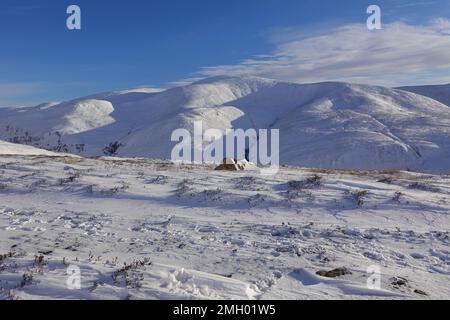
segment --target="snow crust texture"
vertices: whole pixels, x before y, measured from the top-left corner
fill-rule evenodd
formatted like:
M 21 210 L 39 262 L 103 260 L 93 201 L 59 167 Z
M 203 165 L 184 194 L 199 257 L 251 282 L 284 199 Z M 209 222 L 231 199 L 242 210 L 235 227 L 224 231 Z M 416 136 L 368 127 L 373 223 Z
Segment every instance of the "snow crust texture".
M 365 172 L 322 170 L 307 170 L 291 167 L 284 168 L 275 177 L 265 177 L 249 172 L 215 172 L 213 166 L 176 165 L 167 161 L 136 159 L 95 159 L 46 157 L 47 156 L 0 156 L 0 299 L 338 299 L 448 299 L 450 295 L 450 176 L 412 173 L 403 171 L 381 172 Z M 378 266 L 381 272 L 381 288 L 373 289 L 367 288 L 367 267 Z M 80 270 L 81 289 L 69 290 L 67 268 L 76 266 Z M 325 278 L 316 273 L 327 274 L 336 269 L 343 270 L 337 278 Z

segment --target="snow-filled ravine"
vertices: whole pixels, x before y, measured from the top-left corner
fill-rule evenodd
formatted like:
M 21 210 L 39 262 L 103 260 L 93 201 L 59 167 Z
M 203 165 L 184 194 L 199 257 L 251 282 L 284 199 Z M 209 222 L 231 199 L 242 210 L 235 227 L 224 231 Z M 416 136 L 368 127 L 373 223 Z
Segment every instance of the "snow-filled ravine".
M 1 156 L 0 161 L 0 299 L 335 299 L 448 299 L 450 295 L 450 177 L 409 172 L 366 172 L 318 171 L 285 167 L 274 177 L 265 177 L 249 172 L 219 172 L 208 166 L 178 166 L 168 162 L 155 160 L 59 158 L 40 156 Z M 381 289 L 367 288 L 367 268 L 371 266 L 379 266 L 381 273 Z M 77 290 L 67 286 L 69 266 L 80 268 L 81 289 Z M 332 278 L 318 275 L 339 268 L 343 275 Z

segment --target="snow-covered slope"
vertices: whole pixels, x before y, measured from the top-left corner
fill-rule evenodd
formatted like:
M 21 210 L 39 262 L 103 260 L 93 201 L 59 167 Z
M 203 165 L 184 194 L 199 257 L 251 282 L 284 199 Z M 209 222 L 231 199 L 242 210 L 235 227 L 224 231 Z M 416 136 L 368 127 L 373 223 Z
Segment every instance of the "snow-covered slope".
M 450 108 L 432 99 L 406 91 L 370 86 L 341 83 L 295 84 L 253 77 L 214 77 L 189 85 L 164 91 L 144 90 L 133 90 L 101 94 L 51 106 L 22 109 L 8 109 L 0 111 L 0 139 L 30 144 L 51 150 L 73 152 L 91 156 L 103 155 L 105 147 L 117 141 L 119 146 L 117 156 L 168 158 L 175 143 L 170 141 L 172 131 L 181 128 L 192 130 L 194 121 L 203 120 L 205 129 L 212 128 L 224 130 L 230 128 L 280 129 L 280 159 L 282 163 L 311 167 L 346 169 L 412 169 L 450 172 Z
M 70 162 L 54 157 L 37 161 L 24 157 L 0 158 L 0 299 L 223 299 L 292 300 L 315 299 L 448 299 L 450 294 L 450 175 L 436 175 L 407 172 L 374 173 L 306 170 L 291 167 L 282 169 L 274 178 L 246 171 L 234 172 L 213 171 L 213 166 L 176 165 L 162 160 L 128 159 L 80 159 Z M 368 268 L 380 268 L 380 288 L 368 287 Z M 80 291 L 67 286 L 74 267 L 79 268 L 81 276 Z M 329 271 L 345 267 L 343 275 L 333 279 L 316 275 L 321 271 Z
M 41 149 L 36 148 L 31 146 L 15 144 L 10 143 L 2 141 L 0 141 L 0 156 L 5 155 L 31 155 L 36 156 L 34 155 L 45 156 L 60 156 L 63 154 L 60 154 Z
M 429 97 L 446 105 L 450 107 L 450 83 L 445 85 L 437 85 L 419 86 L 401 87 L 399 89 Z

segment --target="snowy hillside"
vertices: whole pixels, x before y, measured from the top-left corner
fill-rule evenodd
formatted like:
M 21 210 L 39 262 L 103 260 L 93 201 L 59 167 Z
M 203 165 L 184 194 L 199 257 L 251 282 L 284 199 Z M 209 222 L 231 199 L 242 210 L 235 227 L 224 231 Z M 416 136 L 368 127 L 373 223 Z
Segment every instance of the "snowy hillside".
M 84 159 L 17 157 L 0 158 L 0 299 L 293 299 L 447 299 L 450 295 L 450 175 L 427 175 L 408 172 L 372 173 L 304 170 L 284 167 L 275 177 L 265 177 L 249 172 L 219 172 L 208 166 L 179 166 L 167 161 L 136 159 Z M 379 288 L 368 288 L 368 267 L 379 267 L 381 284 Z M 80 290 L 68 288 L 68 270 L 75 267 L 80 271 Z
M 39 155 L 40 156 L 63 156 L 63 154 L 58 153 L 50 152 L 46 150 L 35 148 L 31 146 L 15 144 L 10 143 L 2 141 L 0 141 L 0 155 L 25 155 L 29 156 L 30 155 L 35 156 Z
M 180 127 L 192 130 L 193 121 L 204 120 L 204 129 L 214 128 L 223 130 L 230 128 L 280 129 L 280 160 L 282 164 L 335 169 L 410 169 L 450 172 L 450 108 L 434 100 L 408 92 L 380 87 L 337 83 L 323 83 L 302 85 L 252 77 L 215 77 L 192 84 L 163 91 L 142 89 L 102 94 L 55 105 L 48 105 L 27 109 L 12 109 L 0 110 L 0 139 L 32 145 L 54 151 L 61 151 L 93 156 L 112 154 L 124 157 L 147 157 L 169 159 L 174 144 L 170 139 L 172 132 Z
M 399 88 L 399 89 L 429 97 L 446 105 L 450 107 L 450 83 L 445 85 L 435 85 L 421 86 L 403 87 Z

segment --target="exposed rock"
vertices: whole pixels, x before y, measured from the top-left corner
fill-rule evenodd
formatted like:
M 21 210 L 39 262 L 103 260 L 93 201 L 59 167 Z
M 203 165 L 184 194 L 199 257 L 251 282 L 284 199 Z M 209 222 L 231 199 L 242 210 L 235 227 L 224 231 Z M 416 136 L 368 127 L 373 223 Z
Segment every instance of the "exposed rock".
M 394 286 L 399 287 L 403 286 L 407 286 L 409 282 L 407 279 L 400 277 L 395 277 L 391 279 L 391 284 Z
M 425 292 L 421 290 L 417 289 L 413 291 L 415 292 L 414 293 L 425 296 L 427 296 L 429 295 Z
M 346 275 L 352 274 L 347 268 L 343 267 L 342 268 L 338 268 L 330 271 L 318 271 L 316 274 L 320 276 L 330 278 L 334 278 Z
M 216 168 L 215 169 L 215 170 L 220 171 L 242 171 L 246 169 L 250 163 L 246 160 L 239 160 L 231 158 L 225 158 L 222 164 Z

